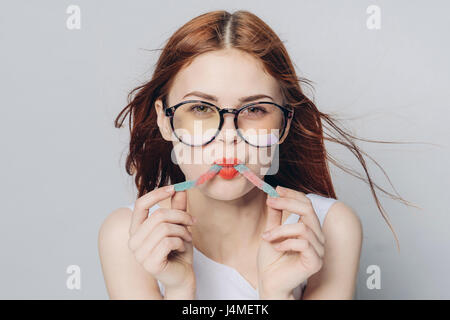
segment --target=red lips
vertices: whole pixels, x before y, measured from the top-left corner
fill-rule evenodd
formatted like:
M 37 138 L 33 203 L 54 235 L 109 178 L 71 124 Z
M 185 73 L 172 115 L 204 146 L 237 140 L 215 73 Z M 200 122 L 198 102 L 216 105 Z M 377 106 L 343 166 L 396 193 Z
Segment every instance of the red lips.
M 218 175 L 224 179 L 228 179 L 226 180 L 233 179 L 239 172 L 233 166 L 241 162 L 236 158 L 227 158 L 223 158 L 214 162 L 214 163 L 219 165 L 223 168 L 219 171 Z

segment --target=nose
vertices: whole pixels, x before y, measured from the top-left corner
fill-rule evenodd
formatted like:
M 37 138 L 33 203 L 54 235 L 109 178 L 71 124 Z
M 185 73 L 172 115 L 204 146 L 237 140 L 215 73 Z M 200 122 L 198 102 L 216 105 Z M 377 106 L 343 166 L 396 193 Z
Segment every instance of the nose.
M 226 113 L 222 116 L 224 116 L 224 121 L 221 130 L 216 138 L 218 142 L 219 141 L 223 142 L 226 144 L 237 144 L 239 141 L 239 137 L 236 130 L 234 123 L 234 114 L 230 113 Z

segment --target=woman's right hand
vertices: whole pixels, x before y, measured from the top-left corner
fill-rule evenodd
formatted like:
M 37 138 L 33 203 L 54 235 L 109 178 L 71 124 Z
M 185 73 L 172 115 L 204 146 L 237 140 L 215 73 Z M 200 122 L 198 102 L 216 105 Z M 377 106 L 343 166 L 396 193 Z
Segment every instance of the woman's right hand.
M 191 226 L 194 222 L 192 216 L 186 212 L 187 206 L 186 191 L 175 192 L 172 185 L 155 189 L 139 198 L 135 202 L 130 228 L 130 235 L 128 246 L 144 269 L 164 285 L 165 293 L 174 292 L 173 296 L 179 295 L 181 299 L 185 293 L 191 294 L 195 290 L 195 277 L 193 269 L 193 254 L 192 235 L 186 226 Z M 171 209 L 157 208 L 148 218 L 148 210 L 157 203 L 171 196 Z

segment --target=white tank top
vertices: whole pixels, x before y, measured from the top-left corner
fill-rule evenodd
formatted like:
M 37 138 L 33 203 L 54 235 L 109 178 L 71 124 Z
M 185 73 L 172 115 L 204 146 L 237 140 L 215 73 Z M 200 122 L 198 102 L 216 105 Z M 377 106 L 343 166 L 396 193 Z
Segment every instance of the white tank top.
M 195 300 L 208 300 L 212 299 L 217 300 L 259 300 L 259 295 L 257 290 L 234 268 L 224 264 L 219 263 L 211 259 L 206 256 L 193 246 L 193 267 L 196 279 L 196 289 Z M 326 215 L 332 204 L 337 201 L 337 199 L 324 197 L 313 193 L 305 194 L 311 201 L 314 209 L 322 226 Z M 303 290 L 307 283 L 307 279 L 297 287 L 293 291 L 294 298 L 298 300 L 302 297 Z M 290 224 L 297 223 L 300 216 L 293 213 L 285 220 L 284 224 Z M 164 285 L 158 280 L 158 284 L 161 293 L 164 297 Z M 158 203 L 149 209 L 149 217 L 153 211 L 160 207 Z M 126 206 L 132 210 L 134 210 L 134 204 Z

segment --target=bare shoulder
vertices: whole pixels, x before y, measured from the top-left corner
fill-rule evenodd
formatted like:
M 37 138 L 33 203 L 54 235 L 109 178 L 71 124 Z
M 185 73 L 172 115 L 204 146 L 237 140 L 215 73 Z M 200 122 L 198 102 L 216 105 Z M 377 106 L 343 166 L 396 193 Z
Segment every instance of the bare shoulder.
M 116 209 L 110 213 L 104 220 L 100 228 L 99 233 L 99 240 L 104 239 L 111 235 L 113 242 L 115 238 L 117 242 L 120 240 L 118 236 L 123 235 L 128 237 L 129 233 L 129 228 L 131 223 L 132 215 L 132 210 L 127 207 L 122 207 Z M 158 205 L 163 208 L 170 208 L 171 205 L 170 198 L 159 202 L 158 201 Z
M 341 201 L 335 201 L 329 209 L 323 223 L 322 230 L 325 237 L 325 254 L 323 258 L 324 263 L 320 271 L 314 274 L 308 278 L 308 284 L 303 295 L 303 299 L 353 299 L 355 290 L 361 250 L 362 244 L 362 225 L 359 217 L 353 208 Z
M 118 227 L 122 225 L 127 222 L 129 223 L 131 221 L 132 211 L 130 208 L 126 207 L 122 207 L 116 209 L 109 214 L 105 219 L 102 225 L 102 226 Z
M 105 218 L 98 232 L 98 247 L 100 260 L 107 290 L 111 299 L 161 299 L 161 295 L 156 280 L 138 263 L 128 245 L 130 235 L 129 231 L 133 213 L 130 208 L 125 207 L 115 209 Z
M 339 200 L 330 207 L 323 223 L 322 229 L 325 235 L 333 235 L 346 238 L 353 239 L 353 240 L 357 239 L 362 238 L 362 224 L 360 219 L 358 215 L 353 208 L 343 202 Z
M 100 234 L 104 234 L 111 230 L 111 231 L 115 231 L 128 229 L 131 221 L 132 214 L 132 210 L 127 207 L 122 207 L 114 210 L 107 215 L 102 224 L 100 228 Z
M 132 213 L 131 209 L 126 207 L 116 209 L 110 213 L 104 220 L 100 227 L 98 235 L 98 242 L 100 250 L 104 249 L 104 244 L 109 243 L 111 248 L 118 244 L 119 242 L 123 243 L 122 242 L 129 237 L 129 229 L 131 221 Z

